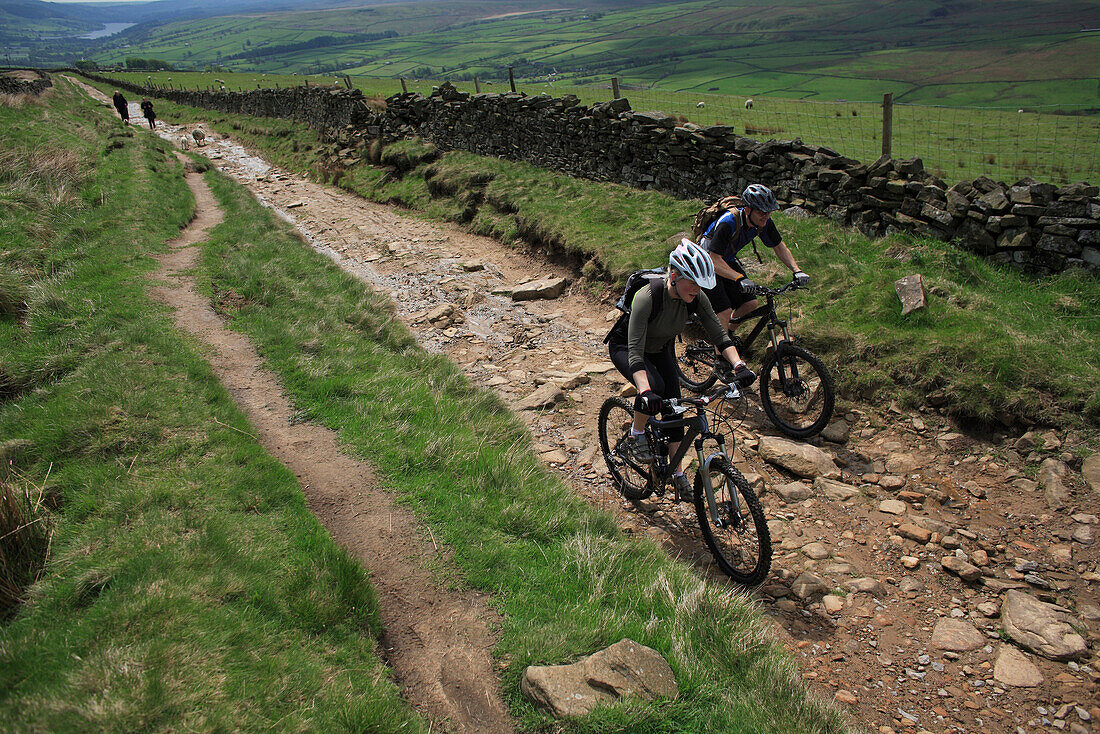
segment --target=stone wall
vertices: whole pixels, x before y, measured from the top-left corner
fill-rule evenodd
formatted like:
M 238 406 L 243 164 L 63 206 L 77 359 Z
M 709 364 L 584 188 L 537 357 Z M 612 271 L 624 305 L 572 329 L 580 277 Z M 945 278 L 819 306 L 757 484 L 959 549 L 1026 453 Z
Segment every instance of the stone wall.
M 786 206 L 798 206 L 875 236 L 897 230 L 955 242 L 990 259 L 1042 274 L 1078 267 L 1100 273 L 1100 200 L 1097 187 L 1081 183 L 1059 186 L 1025 179 L 1010 185 L 983 177 L 949 186 L 925 170 L 920 159 L 896 160 L 884 157 L 868 165 L 841 155 L 827 147 L 804 144 L 800 139 L 761 142 L 738 135 L 728 126 L 701 127 L 658 112 L 634 112 L 625 98 L 583 108 L 575 97 L 528 96 L 516 93 L 469 95 L 445 84 L 429 97 L 413 93 L 391 96 L 384 111 L 372 111 L 359 91 L 312 87 L 242 92 L 150 90 L 102 78 L 106 82 L 140 94 L 153 94 L 184 104 L 234 113 L 295 118 L 320 130 L 344 153 L 363 150 L 371 139 L 394 140 L 417 135 L 444 149 L 459 149 L 526 162 L 577 176 L 712 201 L 756 181 L 770 186 Z
M 0 74 L 0 93 L 9 94 L 25 94 L 36 95 L 40 94 L 46 89 L 52 87 L 52 82 L 48 74 L 40 70 L 33 69 L 25 70 L 6 70 Z

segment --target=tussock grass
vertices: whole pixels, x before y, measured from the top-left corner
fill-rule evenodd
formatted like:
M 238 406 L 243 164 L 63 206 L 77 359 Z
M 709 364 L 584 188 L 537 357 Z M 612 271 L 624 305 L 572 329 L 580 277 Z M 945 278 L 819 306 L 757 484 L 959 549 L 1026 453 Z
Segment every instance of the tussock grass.
M 39 579 L 44 568 L 53 530 L 53 521 L 44 505 L 44 486 L 36 487 L 24 478 L 15 476 L 12 481 L 0 479 L 0 622 L 12 616 L 23 599 L 27 587 Z M 7 473 L 2 471 L 0 477 Z
M 24 201 L 38 201 L 43 205 L 52 207 L 71 206 L 79 201 L 79 187 L 87 176 L 90 163 L 87 156 L 76 150 L 59 148 L 48 144 L 41 144 L 32 147 L 22 146 L 0 152 L 0 186 L 6 196 L 23 197 Z

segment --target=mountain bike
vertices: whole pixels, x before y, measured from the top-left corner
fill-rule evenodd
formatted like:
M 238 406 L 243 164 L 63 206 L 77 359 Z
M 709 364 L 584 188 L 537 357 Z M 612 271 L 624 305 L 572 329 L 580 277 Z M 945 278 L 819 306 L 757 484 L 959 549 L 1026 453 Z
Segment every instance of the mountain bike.
M 719 568 L 733 580 L 746 585 L 756 585 L 763 581 L 770 568 L 772 549 L 769 531 L 760 502 L 744 477 L 731 463 L 725 449 L 725 437 L 710 430 L 705 408 L 720 401 L 742 397 L 738 386 L 723 384 L 703 397 L 663 400 L 662 413 L 677 416 L 669 419 L 650 418 L 645 431 L 657 458 L 652 464 L 641 464 L 630 459 L 624 447 L 634 415 L 632 402 L 620 397 L 607 398 L 600 409 L 598 425 L 600 446 L 609 470 L 620 492 L 630 501 L 639 501 L 672 486 L 671 479 L 690 448 L 694 447 L 698 460 L 693 482 L 692 497 L 675 497 L 678 502 L 692 501 L 703 537 Z M 674 456 L 668 456 L 669 440 L 665 431 L 679 427 L 685 428 L 685 435 Z M 717 447 L 708 454 L 704 447 L 705 442 L 713 442 Z
M 765 413 L 781 432 L 794 438 L 806 438 L 815 435 L 825 428 L 832 416 L 835 404 L 835 395 L 832 377 L 820 358 L 807 349 L 793 343 L 788 332 L 788 322 L 776 315 L 775 298 L 785 292 L 803 288 L 793 281 L 779 288 L 755 285 L 755 294 L 765 296 L 767 302 L 747 314 L 730 320 L 734 326 L 758 317 L 757 322 L 744 340 L 736 336 L 732 337 L 742 358 L 748 359 L 752 354 L 753 343 L 766 327 L 771 337 L 759 375 L 760 400 Z M 681 384 L 692 392 L 703 393 L 710 389 L 717 379 L 715 368 L 718 357 L 713 346 L 702 335 L 701 326 L 696 323 L 690 325 L 679 338 L 677 367 Z

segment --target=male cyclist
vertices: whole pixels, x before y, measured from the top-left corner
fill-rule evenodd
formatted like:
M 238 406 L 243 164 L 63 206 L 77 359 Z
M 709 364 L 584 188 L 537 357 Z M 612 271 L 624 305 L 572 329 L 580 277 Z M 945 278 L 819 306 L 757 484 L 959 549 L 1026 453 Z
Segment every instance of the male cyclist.
M 705 291 L 723 329 L 728 329 L 731 317 L 740 317 L 758 307 L 758 302 L 753 291 L 755 285 L 746 275 L 746 271 L 736 254 L 758 236 L 794 274 L 795 278 L 802 287 L 809 283 L 810 277 L 802 271 L 771 220 L 771 213 L 779 209 L 778 202 L 769 188 L 760 184 L 750 184 L 741 195 L 745 206 L 725 213 L 710 225 L 700 239 L 700 244 L 710 252 L 717 278 L 717 285 Z
M 662 400 L 681 396 L 674 351 L 675 338 L 682 332 L 691 312 L 695 312 L 710 338 L 728 363 L 720 363 L 722 381 L 748 386 L 756 379 L 755 373 L 745 365 L 733 343 L 719 322 L 707 296 L 701 289 L 715 287 L 714 267 L 710 257 L 702 247 L 686 239 L 670 254 L 668 274 L 655 285 L 643 287 L 634 295 L 625 329 L 618 325 L 609 334 L 610 357 L 620 373 L 636 386 L 638 394 L 634 407 L 634 418 L 626 448 L 628 456 L 639 463 L 651 463 L 655 458 L 644 431 L 646 422 L 661 409 Z M 690 483 L 678 466 L 673 479 L 678 496 L 690 494 Z M 684 434 L 683 428 L 668 430 L 670 455 L 674 454 Z

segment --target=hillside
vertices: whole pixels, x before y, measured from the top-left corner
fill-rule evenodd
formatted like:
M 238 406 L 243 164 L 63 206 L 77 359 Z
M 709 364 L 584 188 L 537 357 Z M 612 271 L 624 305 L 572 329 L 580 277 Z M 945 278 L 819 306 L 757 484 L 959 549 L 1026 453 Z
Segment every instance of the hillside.
M 810 686 L 849 710 L 864 729 L 918 727 L 938 731 L 1006 731 L 1040 705 L 1068 727 L 1079 703 L 1088 714 L 1097 681 L 1092 665 L 1053 661 L 1014 646 L 1004 601 L 1036 595 L 1075 611 L 1075 629 L 1095 640 L 1096 519 L 1088 510 L 1093 494 L 1076 469 L 1090 439 L 1075 430 L 997 431 L 992 435 L 964 435 L 933 404 L 850 397 L 840 411 L 847 431 L 816 443 L 844 465 L 839 483 L 798 481 L 765 457 L 764 444 L 772 433 L 751 398 L 721 419 L 737 439 L 739 464 L 758 477 L 777 544 L 776 571 L 755 598 L 796 657 Z M 603 245 L 622 258 L 619 269 L 656 262 L 691 208 L 653 193 L 573 180 L 517 164 L 456 153 L 441 155 L 412 140 L 377 152 L 382 168 L 361 161 L 338 178 L 345 192 L 289 170 L 333 175 L 318 157 L 330 152 L 312 131 L 281 121 L 217 115 L 165 105 L 172 140 L 201 124 L 211 134 L 203 147 L 224 173 L 291 218 L 312 244 L 345 270 L 396 298 L 395 314 L 429 350 L 444 354 L 469 378 L 517 409 L 543 378 L 561 384 L 602 356 L 607 304 L 583 277 L 555 300 L 511 302 L 506 287 L 536 273 L 577 277 L 574 269 L 549 260 L 543 247 L 523 248 L 518 230 L 554 232 L 570 243 Z M 420 480 L 421 473 L 457 466 L 452 440 L 422 440 L 416 430 L 425 414 L 391 410 L 417 381 L 390 375 L 389 364 L 360 364 L 351 353 L 379 323 L 356 315 L 351 338 L 322 325 L 342 318 L 339 303 L 321 302 L 290 248 L 261 255 L 253 238 L 238 228 L 209 259 L 213 298 L 236 329 L 248 332 L 282 368 L 309 419 L 339 422 L 357 414 L 391 425 L 399 441 L 383 441 L 376 460 L 391 461 L 434 528 L 457 508 L 464 524 L 490 504 L 502 520 L 455 559 L 487 558 L 496 573 L 503 547 L 520 551 L 517 573 L 532 577 L 555 552 L 556 535 L 530 523 L 529 514 L 499 513 L 479 488 Z M 1065 316 L 1088 316 L 1095 290 L 1055 294 L 1076 279 L 1021 282 L 930 242 L 869 241 L 825 223 L 781 217 L 780 226 L 800 243 L 799 260 L 812 265 L 816 287 L 790 300 L 799 340 L 829 341 L 820 324 L 841 321 L 847 311 L 869 323 L 858 349 L 842 343 L 834 369 L 841 380 L 859 379 L 884 352 L 866 338 L 898 327 L 891 280 L 901 270 L 918 266 L 945 290 L 932 318 L 898 333 L 907 353 L 956 329 L 961 340 L 934 358 L 961 357 L 951 365 L 980 393 L 994 372 L 973 364 L 977 350 L 994 351 L 996 338 L 1012 339 L 1017 361 L 1036 362 L 1025 330 L 1046 342 L 1065 338 Z M 613 510 L 624 535 L 657 539 L 672 555 L 707 564 L 690 509 L 665 495 L 634 505 L 615 498 L 593 436 L 596 406 L 621 383 L 615 373 L 592 369 L 591 380 L 571 380 L 560 403 L 518 413 L 531 428 L 540 458 L 590 503 Z M 1020 297 L 1041 324 L 1007 314 L 984 327 L 960 322 L 966 312 L 990 314 Z M 494 234 L 499 242 L 363 200 L 352 191 Z M 698 624 L 707 616 L 691 604 L 676 607 L 677 624 L 652 623 L 657 637 Z M 566 571 L 590 577 L 593 557 L 572 555 Z M 689 731 L 680 718 L 665 725 L 649 719 L 635 730 Z M 363 396 L 378 383 L 394 391 L 381 406 Z M 767 282 L 782 276 L 770 258 L 756 272 Z M 624 571 L 600 591 L 607 595 L 635 578 Z M 462 396 L 438 376 L 430 384 L 456 401 Z M 450 321 L 431 315 L 448 304 L 454 309 Z M 1023 674 L 1044 679 L 1039 687 L 1022 686 Z M 616 231 L 637 247 L 625 247 L 605 234 Z M 910 262 L 895 259 L 903 246 L 914 247 Z M 751 731 L 748 710 L 731 717 Z M 579 616 L 546 614 L 562 625 Z M 490 484 L 489 498 L 509 485 Z M 596 558 L 621 560 L 600 548 Z M 1059 461 L 1074 467 L 1057 476 Z
M 230 70 L 313 73 L 340 71 L 355 75 L 503 79 L 509 65 L 523 78 L 589 81 L 617 75 L 626 83 L 672 89 L 816 99 L 874 100 L 890 90 L 898 101 L 965 105 L 1072 105 L 1098 107 L 1096 59 L 1100 50 L 1100 14 L 1100 2 L 1080 0 L 1059 3 L 1004 0 L 995 3 L 857 2 L 850 0 L 787 3 L 780 14 L 750 2 L 693 1 L 622 6 L 479 2 L 411 3 L 366 8 L 240 15 L 141 26 L 106 41 L 87 55 L 102 63 L 119 63 L 129 56 L 153 57 L 195 69 L 214 64 Z

